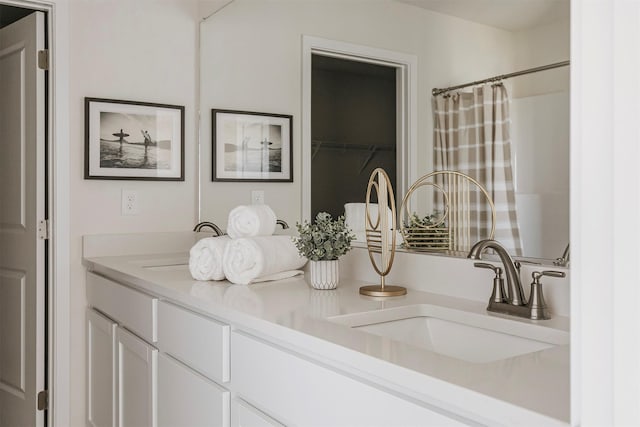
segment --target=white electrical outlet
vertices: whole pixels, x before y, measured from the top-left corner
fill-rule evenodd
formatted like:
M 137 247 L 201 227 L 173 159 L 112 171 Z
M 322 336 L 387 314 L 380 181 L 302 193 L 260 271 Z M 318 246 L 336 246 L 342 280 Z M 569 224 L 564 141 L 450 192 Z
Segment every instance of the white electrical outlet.
M 136 191 L 127 189 L 122 189 L 121 212 L 122 215 L 138 215 L 138 200 Z
M 260 190 L 252 190 L 251 193 L 251 204 L 257 205 L 266 203 L 265 202 L 264 191 Z

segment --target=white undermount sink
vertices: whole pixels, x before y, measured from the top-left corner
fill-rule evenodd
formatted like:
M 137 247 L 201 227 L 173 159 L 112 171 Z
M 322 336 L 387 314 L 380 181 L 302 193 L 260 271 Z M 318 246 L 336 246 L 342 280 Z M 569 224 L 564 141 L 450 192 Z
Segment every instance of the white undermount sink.
M 550 348 L 555 346 L 569 344 L 569 332 L 526 321 L 521 321 L 426 304 L 414 305 L 331 317 L 327 319 L 372 334 L 390 338 L 397 341 L 419 347 L 444 355 L 474 363 L 485 363 L 509 358 Z

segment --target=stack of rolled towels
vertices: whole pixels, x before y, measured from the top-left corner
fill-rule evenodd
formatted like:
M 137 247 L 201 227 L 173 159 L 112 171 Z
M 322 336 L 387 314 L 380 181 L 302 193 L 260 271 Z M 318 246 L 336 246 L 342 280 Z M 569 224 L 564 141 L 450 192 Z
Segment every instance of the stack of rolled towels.
M 307 261 L 300 255 L 290 235 L 273 235 L 276 228 L 276 215 L 268 205 L 241 205 L 230 211 L 228 218 L 227 235 L 200 239 L 190 250 L 189 267 L 192 277 L 197 280 L 222 280 L 226 279 L 235 284 L 247 284 L 290 277 L 303 273 L 301 269 Z

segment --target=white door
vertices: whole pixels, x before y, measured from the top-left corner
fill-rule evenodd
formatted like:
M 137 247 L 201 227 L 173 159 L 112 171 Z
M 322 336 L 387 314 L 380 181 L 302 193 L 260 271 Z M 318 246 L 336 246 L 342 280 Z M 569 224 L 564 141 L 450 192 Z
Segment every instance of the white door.
M 44 411 L 37 411 L 37 395 L 44 387 L 45 313 L 44 287 L 45 283 L 44 254 L 45 241 L 38 238 L 38 222 L 44 218 L 45 195 L 44 152 L 45 145 L 44 106 L 44 71 L 38 69 L 37 60 L 38 50 L 44 49 L 44 13 L 35 12 L 21 20 L 0 30 L 0 426 L 40 426 L 44 424 Z

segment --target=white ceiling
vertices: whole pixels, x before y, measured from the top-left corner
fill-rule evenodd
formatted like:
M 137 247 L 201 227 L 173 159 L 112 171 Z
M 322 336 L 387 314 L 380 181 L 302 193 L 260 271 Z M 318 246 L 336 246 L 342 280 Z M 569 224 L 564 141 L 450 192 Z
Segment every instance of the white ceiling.
M 403 3 L 409 4 L 444 14 L 455 16 L 463 19 L 511 31 L 520 31 L 569 17 L 570 5 L 570 0 L 397 0 Z

